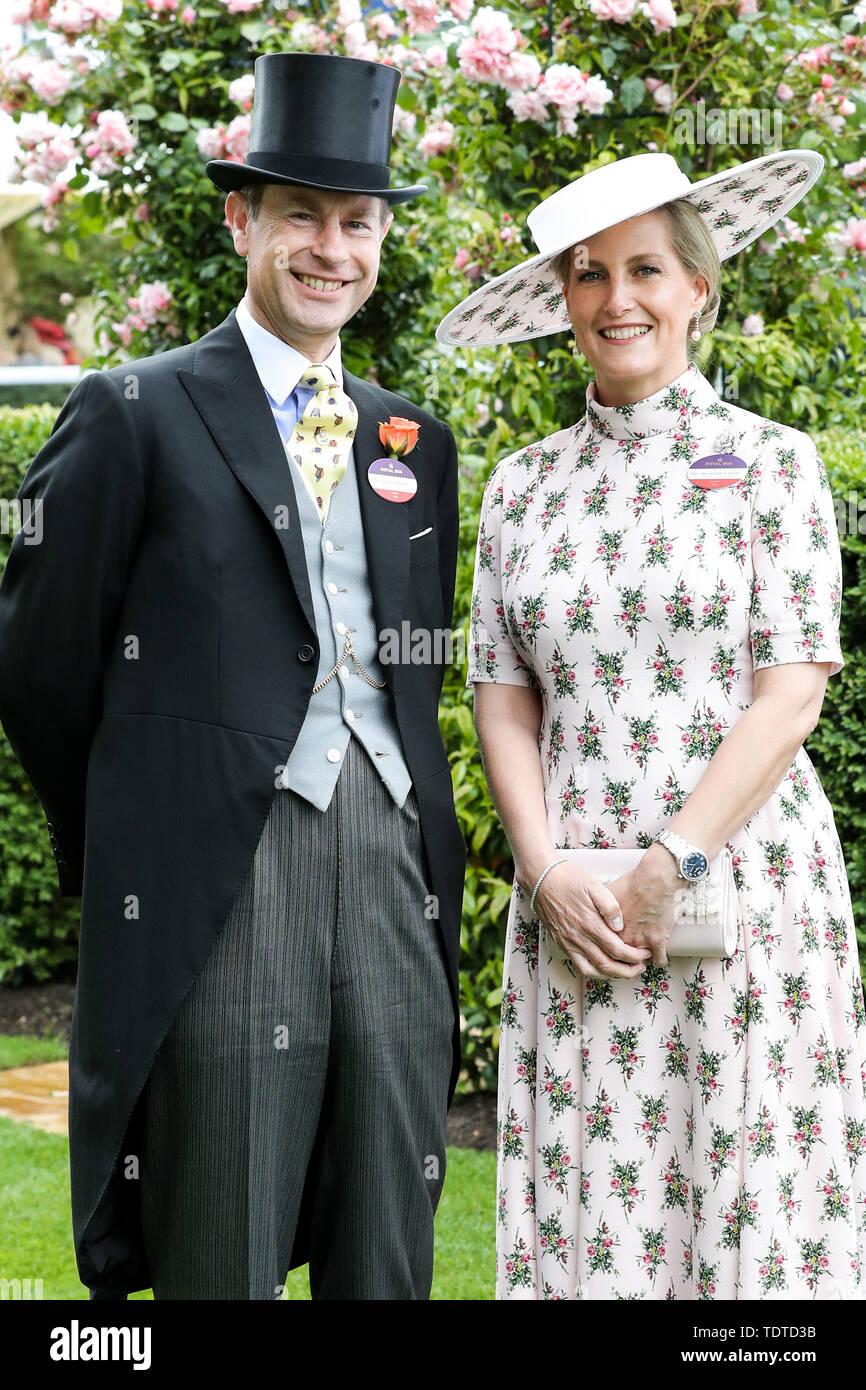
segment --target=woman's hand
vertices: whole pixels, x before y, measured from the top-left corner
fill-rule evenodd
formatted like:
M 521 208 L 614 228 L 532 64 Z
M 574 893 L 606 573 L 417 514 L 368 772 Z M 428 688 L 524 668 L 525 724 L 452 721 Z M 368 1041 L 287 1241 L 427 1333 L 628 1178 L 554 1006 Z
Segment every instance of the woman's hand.
M 622 934 L 621 907 L 613 893 L 598 879 L 586 873 L 567 861 L 563 861 L 549 870 L 538 889 L 534 909 L 559 947 L 584 975 L 594 978 L 634 978 L 642 972 L 650 955 L 649 947 L 625 943 Z
M 624 924 L 621 938 L 632 946 L 651 949 L 653 963 L 658 966 L 668 965 L 667 945 L 676 920 L 676 901 L 678 892 L 686 886 L 679 877 L 676 861 L 664 845 L 654 844 L 648 849 L 636 868 L 612 881 L 608 887 L 618 901 Z

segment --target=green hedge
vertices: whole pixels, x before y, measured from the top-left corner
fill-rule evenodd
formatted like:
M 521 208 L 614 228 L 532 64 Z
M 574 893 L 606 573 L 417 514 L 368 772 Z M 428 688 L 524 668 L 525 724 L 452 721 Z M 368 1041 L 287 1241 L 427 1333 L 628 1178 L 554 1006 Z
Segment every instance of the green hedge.
M 73 978 L 78 936 L 79 900 L 59 897 L 55 861 L 50 845 L 45 814 L 5 736 L 0 732 L 0 945 L 0 985 L 15 985 L 33 981 Z M 31 460 L 46 441 L 59 408 L 52 403 L 18 408 L 0 408 L 0 498 L 12 505 Z M 0 534 L 0 569 L 4 568 L 11 541 L 12 522 L 5 519 Z
M 447 670 L 439 720 L 452 768 L 457 813 L 469 848 L 462 934 L 462 971 L 465 1064 L 468 1086 L 494 1088 L 503 942 L 513 870 L 508 844 L 487 792 L 473 726 L 471 688 L 465 687 L 466 662 L 455 661 Z M 5 738 L 0 735 L 0 839 L 4 848 L 0 873 L 0 984 L 69 977 L 77 949 L 78 899 L 60 899 L 44 814 Z M 847 666 L 829 682 L 821 721 L 806 745 L 834 809 L 845 854 L 863 956 L 866 960 L 866 682 L 866 542 L 859 532 L 841 531 L 844 574 L 842 641 Z M 13 499 L 30 462 L 47 437 L 56 414 L 55 406 L 45 405 L 21 409 L 0 409 L 0 498 Z M 454 618 L 454 631 L 467 633 L 478 516 L 489 463 L 485 456 L 468 454 L 461 459 L 461 539 Z M 838 428 L 812 434 L 828 470 L 834 497 L 847 500 L 851 494 L 866 505 L 866 442 Z M 0 533 L 0 567 L 5 564 L 11 536 Z M 522 438 L 502 449 L 503 454 L 524 442 Z M 525 441 L 535 436 L 529 423 Z

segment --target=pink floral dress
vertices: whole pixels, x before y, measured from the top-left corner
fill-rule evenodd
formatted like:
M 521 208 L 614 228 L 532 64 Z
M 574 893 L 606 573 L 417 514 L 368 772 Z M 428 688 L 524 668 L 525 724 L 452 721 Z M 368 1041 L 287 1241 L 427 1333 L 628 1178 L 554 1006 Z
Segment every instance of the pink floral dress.
M 676 958 L 629 981 L 584 979 L 558 949 L 514 883 L 507 926 L 499 1071 L 497 1297 L 505 1299 L 861 1299 L 866 1233 L 866 1023 L 850 895 L 832 810 L 806 751 L 801 747 L 772 795 L 731 840 L 741 917 L 737 950 L 731 959 Z M 499 682 L 539 689 L 544 709 L 539 741 L 548 822 L 554 846 L 648 846 L 682 805 L 720 743 L 752 701 L 756 668 L 816 660 L 840 670 L 841 559 L 826 471 L 808 435 L 726 403 L 691 364 L 675 381 L 636 404 L 602 408 L 589 385 L 585 418 L 498 462 L 485 488 L 476 556 L 468 682 Z M 689 480 L 689 464 L 720 452 L 737 456 L 730 484 L 706 489 Z

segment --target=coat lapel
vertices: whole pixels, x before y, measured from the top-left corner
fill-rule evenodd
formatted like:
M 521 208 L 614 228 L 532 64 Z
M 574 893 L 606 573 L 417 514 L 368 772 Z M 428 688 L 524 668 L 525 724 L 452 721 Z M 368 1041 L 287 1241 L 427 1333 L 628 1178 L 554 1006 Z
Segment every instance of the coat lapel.
M 229 467 L 263 512 L 279 539 L 299 603 L 313 631 L 315 620 L 295 490 L 288 472 L 289 464 L 267 397 L 232 309 L 225 321 L 194 344 L 193 371 L 178 369 L 178 377 Z M 370 464 L 385 453 L 378 439 L 378 420 L 386 418 L 379 390 L 344 370 L 344 388 L 355 403 L 360 415 L 353 449 L 374 612 L 378 630 L 389 628 L 399 632 L 409 568 L 409 504 L 388 502 L 373 491 L 366 476 Z M 412 456 L 420 454 L 420 442 Z
M 369 579 L 378 631 L 389 628 L 399 635 L 409 568 L 409 504 L 389 501 L 375 492 L 367 477 L 370 464 L 384 456 L 385 450 L 379 439 L 378 425 L 388 417 L 379 389 L 343 370 L 344 388 L 358 409 L 359 419 L 354 445 L 355 464 Z
M 311 628 L 315 631 L 315 618 L 295 492 L 288 470 L 288 460 L 265 392 L 232 310 L 225 321 L 194 344 L 193 372 L 179 369 L 177 375 L 229 467 L 263 512 L 279 540 L 299 602 Z

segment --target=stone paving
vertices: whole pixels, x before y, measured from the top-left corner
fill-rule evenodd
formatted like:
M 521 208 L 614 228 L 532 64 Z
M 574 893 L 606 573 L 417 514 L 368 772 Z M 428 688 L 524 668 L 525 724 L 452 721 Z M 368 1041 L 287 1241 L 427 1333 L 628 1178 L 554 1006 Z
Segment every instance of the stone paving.
M 0 1115 L 31 1124 L 49 1133 L 67 1134 L 68 1066 L 66 1059 L 45 1063 L 0 1070 Z
M 66 1135 L 67 1130 L 68 1080 L 68 1062 L 64 1060 L 0 1070 L 0 1115 L 35 1126 L 48 1132 Z M 446 1141 L 449 1145 L 479 1149 L 495 1148 L 495 1097 L 492 1092 L 456 1097 L 447 1120 Z

